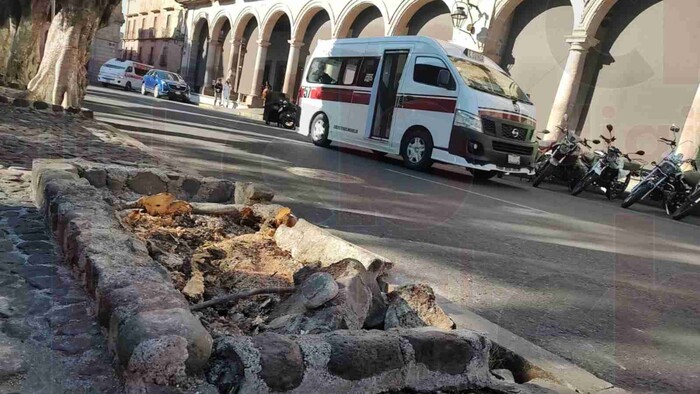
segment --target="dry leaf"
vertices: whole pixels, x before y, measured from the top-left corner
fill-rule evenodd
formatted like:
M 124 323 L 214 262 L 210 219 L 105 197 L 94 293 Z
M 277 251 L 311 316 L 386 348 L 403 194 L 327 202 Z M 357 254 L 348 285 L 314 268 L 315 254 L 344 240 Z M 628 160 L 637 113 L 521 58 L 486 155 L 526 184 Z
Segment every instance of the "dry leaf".
M 292 213 L 290 208 L 286 207 L 280 209 L 276 215 L 275 220 L 275 227 L 278 227 L 283 224 L 287 225 L 288 227 L 292 227 L 297 223 L 297 219 Z
M 169 193 L 162 193 L 151 196 L 143 197 L 139 200 L 139 205 L 145 209 L 147 213 L 154 216 L 183 214 L 191 212 L 191 207 L 186 201 L 175 200 L 175 197 Z

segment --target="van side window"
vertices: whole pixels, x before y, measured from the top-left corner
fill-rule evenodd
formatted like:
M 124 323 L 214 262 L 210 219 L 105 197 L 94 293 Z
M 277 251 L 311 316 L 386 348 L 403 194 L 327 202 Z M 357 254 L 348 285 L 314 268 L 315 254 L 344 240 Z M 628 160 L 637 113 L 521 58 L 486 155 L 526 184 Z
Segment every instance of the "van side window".
M 135 69 L 136 74 L 140 76 L 143 76 L 147 74 L 149 70 L 137 67 Z
M 339 78 L 343 63 L 343 59 L 339 58 L 317 58 L 312 61 L 307 77 L 307 81 L 311 83 L 317 83 L 321 84 L 334 85 L 338 84 Z
M 361 58 L 346 58 L 344 64 L 344 69 L 342 83 L 344 85 L 354 85 L 356 75 L 361 62 Z
M 419 57 L 416 58 L 413 78 L 415 82 L 432 86 L 446 88 L 438 84 L 438 76 L 441 70 L 445 70 L 449 72 L 449 70 L 441 59 L 430 57 Z M 447 89 L 450 90 L 456 90 L 456 83 L 453 77 L 451 75 Z
M 357 81 L 357 86 L 366 87 L 372 87 L 374 82 L 376 72 L 379 64 L 380 58 L 378 57 L 367 57 L 363 59 L 362 65 L 360 69 L 359 77 Z

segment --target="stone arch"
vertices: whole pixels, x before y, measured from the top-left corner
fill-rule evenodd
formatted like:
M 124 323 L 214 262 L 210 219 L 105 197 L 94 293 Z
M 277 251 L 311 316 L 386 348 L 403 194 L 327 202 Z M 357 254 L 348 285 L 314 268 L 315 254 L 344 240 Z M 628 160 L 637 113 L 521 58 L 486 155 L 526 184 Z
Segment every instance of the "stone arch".
M 326 3 L 319 1 L 312 1 L 305 4 L 297 16 L 296 21 L 293 25 L 292 36 L 292 41 L 302 41 L 312 19 L 320 12 L 325 11 L 330 20 L 332 32 L 334 30 L 335 24 L 334 16 L 331 8 L 326 5 Z
M 288 6 L 283 3 L 277 3 L 270 8 L 267 13 L 263 19 L 261 33 L 261 37 L 260 35 L 262 41 L 268 41 L 272 32 L 277 24 L 281 17 L 286 16 L 289 21 L 290 26 L 293 26 L 294 20 Z
M 510 34 L 510 30 L 513 16 L 516 10 L 525 0 L 505 0 L 496 3 L 493 12 L 493 16 L 489 22 L 488 35 L 485 42 L 483 51 L 487 56 L 492 58 L 498 62 L 500 59 L 500 54 Z M 572 20 L 571 30 L 574 30 L 578 24 L 577 17 L 580 0 L 568 0 L 574 11 L 574 17 Z M 564 36 L 561 40 L 564 41 Z
M 450 7 L 447 1 L 443 0 L 411 0 L 403 2 L 393 15 L 388 30 L 388 35 L 392 36 L 399 35 L 413 34 L 418 35 L 418 32 L 411 32 L 411 23 L 421 10 L 425 10 L 433 14 L 437 12 L 442 12 L 449 20 L 448 28 L 449 32 L 436 33 L 433 37 L 448 40 L 452 39 L 452 24 L 450 14 Z M 438 15 L 428 15 L 428 17 L 432 17 L 437 20 Z
M 247 7 L 240 12 L 234 22 L 232 26 L 233 36 L 234 40 L 240 40 L 246 28 L 251 20 L 255 20 L 256 25 L 261 27 L 260 18 L 252 7 Z
M 200 13 L 195 18 L 194 29 L 192 29 L 192 36 L 190 40 L 189 58 L 187 74 L 185 77 L 193 88 L 194 91 L 200 91 L 204 87 L 204 83 L 209 43 L 211 37 L 209 20 L 206 13 Z
M 609 0 L 593 3 L 584 18 L 585 28 L 600 42 L 594 50 L 589 51 L 582 79 L 582 89 L 578 102 L 581 112 L 578 127 L 586 135 L 595 135 L 608 123 L 615 125 L 617 144 L 623 151 L 646 150 L 648 160 L 657 160 L 663 153 L 665 148 L 655 142 L 658 137 L 667 137 L 671 123 L 681 124 L 686 119 L 697 90 L 698 80 L 698 60 L 688 53 L 693 37 L 697 37 L 697 25 L 683 16 L 696 14 L 700 7 L 697 2 L 668 2 L 661 0 L 641 0 L 631 3 Z M 669 26 L 668 21 L 673 21 L 674 26 Z
M 218 38 L 222 31 L 226 26 L 227 21 L 229 25 L 229 29 L 232 29 L 233 25 L 233 21 L 225 10 L 221 10 L 220 12 L 216 14 L 212 20 L 213 21 L 210 25 L 211 30 L 210 31 L 210 37 L 214 39 Z
M 385 32 L 390 23 L 388 16 L 388 12 L 385 6 L 382 2 L 375 0 L 353 0 L 346 5 L 339 15 L 336 22 L 333 35 L 334 38 L 343 38 L 347 37 L 353 24 L 361 13 L 373 7 L 377 9 L 381 15 L 383 21 Z
M 585 31 L 588 36 L 595 36 L 601 24 L 612 8 L 616 4 L 618 0 L 591 0 L 589 4 L 585 8 L 582 20 L 580 25 L 581 29 Z

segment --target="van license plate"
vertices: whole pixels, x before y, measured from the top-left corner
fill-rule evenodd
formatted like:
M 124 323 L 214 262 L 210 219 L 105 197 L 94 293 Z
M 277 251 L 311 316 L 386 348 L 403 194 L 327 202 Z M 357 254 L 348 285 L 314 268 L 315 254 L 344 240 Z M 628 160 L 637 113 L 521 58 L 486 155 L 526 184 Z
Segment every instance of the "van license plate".
M 508 155 L 508 163 L 511 164 L 520 165 L 521 163 L 521 157 L 517 155 Z

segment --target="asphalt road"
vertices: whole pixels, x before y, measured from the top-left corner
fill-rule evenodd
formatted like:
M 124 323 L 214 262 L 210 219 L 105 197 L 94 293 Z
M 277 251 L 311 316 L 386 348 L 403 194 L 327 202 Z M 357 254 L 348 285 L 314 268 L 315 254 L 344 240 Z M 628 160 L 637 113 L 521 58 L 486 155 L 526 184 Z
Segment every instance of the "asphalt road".
M 693 217 L 683 222 L 673 222 L 658 207 L 639 205 L 625 211 L 601 195 L 586 192 L 580 197 L 570 197 L 563 186 L 549 185 L 534 190 L 528 182 L 508 177 L 478 184 L 462 169 L 439 165 L 426 174 L 403 168 L 398 157 L 375 158 L 368 152 L 344 147 L 318 148 L 297 134 L 217 111 L 111 89 L 90 88 L 85 106 L 94 110 L 98 119 L 108 122 L 202 174 L 263 183 L 278 192 L 277 201 L 290 206 L 299 216 L 330 229 L 338 235 L 397 262 L 395 280 L 399 283 L 424 282 L 433 286 L 439 294 L 616 385 L 635 392 L 700 392 L 700 218 Z

